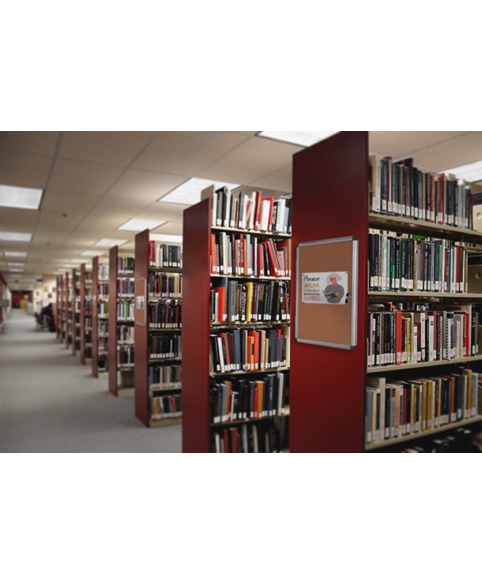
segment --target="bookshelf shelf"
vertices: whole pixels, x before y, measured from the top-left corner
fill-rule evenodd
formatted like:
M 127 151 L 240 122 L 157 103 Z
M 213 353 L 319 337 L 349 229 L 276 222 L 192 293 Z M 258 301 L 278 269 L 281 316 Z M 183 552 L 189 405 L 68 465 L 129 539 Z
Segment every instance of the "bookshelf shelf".
M 482 416 L 479 416 L 466 420 L 449 424 L 446 424 L 433 429 L 400 437 L 395 439 L 387 440 L 381 443 L 370 444 L 365 447 L 365 451 L 374 451 L 399 444 L 414 440 L 419 440 L 428 436 L 432 436 L 456 429 L 465 427 L 466 426 L 482 422 Z
M 182 417 L 177 417 L 179 418 L 174 418 L 162 420 L 150 420 L 149 423 L 149 427 L 151 428 L 155 428 L 167 426 L 178 425 L 182 423 Z
M 271 423 L 277 417 L 264 417 L 259 419 L 234 423 L 211 424 L 210 405 L 211 383 L 232 379 L 261 380 L 266 374 L 289 371 L 289 366 L 260 371 L 241 371 L 220 373 L 210 372 L 210 334 L 215 332 L 243 330 L 268 329 L 275 326 L 290 327 L 290 321 L 244 322 L 210 322 L 210 299 L 211 281 L 215 288 L 221 279 L 236 280 L 240 282 L 273 281 L 290 282 L 290 277 L 267 277 L 215 274 L 211 273 L 211 253 L 213 242 L 212 234 L 224 232 L 231 234 L 250 234 L 262 240 L 273 239 L 289 239 L 290 235 L 212 226 L 212 198 L 206 198 L 200 203 L 184 211 L 183 230 L 184 249 L 183 326 L 183 453 L 209 453 L 213 451 L 213 441 L 217 440 L 217 429 L 229 427 L 235 432 L 235 428 L 260 423 Z M 289 418 L 289 411 L 283 418 Z
M 482 241 L 482 233 L 477 231 L 444 225 L 418 220 L 369 212 L 369 227 L 379 229 L 393 231 L 401 231 L 405 233 L 410 233 L 418 235 L 423 235 L 440 237 L 443 236 L 461 241 L 469 242 Z
M 109 280 L 104 278 L 106 270 L 106 265 L 100 262 L 99 256 L 95 256 L 92 261 L 92 314 L 91 318 L 92 326 L 92 359 L 91 363 L 93 376 L 98 377 L 100 371 L 105 372 L 109 370 L 108 361 L 109 355 L 108 344 L 103 342 L 103 339 L 107 338 L 105 332 L 101 333 L 101 329 L 105 331 L 105 326 L 100 324 L 108 322 L 109 316 L 101 312 L 100 303 L 102 300 L 101 290 L 105 290 L 105 284 L 109 285 Z
M 230 421 L 226 422 L 216 423 L 211 423 L 210 426 L 212 428 L 221 428 L 227 426 L 243 424 L 247 424 L 254 423 L 265 420 L 273 420 L 277 418 L 286 418 L 290 416 L 290 410 L 289 406 L 286 406 L 284 414 L 277 414 L 260 418 L 247 419 Z
M 433 302 L 435 306 L 430 312 L 443 311 L 445 305 L 481 303 L 482 296 L 479 292 L 453 293 L 420 291 L 402 292 L 369 290 L 370 273 L 369 264 L 371 245 L 375 240 L 369 230 L 379 230 L 411 235 L 441 239 L 460 244 L 482 243 L 482 234 L 478 231 L 379 213 L 370 211 L 368 132 L 341 132 L 328 139 L 295 154 L 293 168 L 293 196 L 296 204 L 293 216 L 293 249 L 302 243 L 354 236 L 359 244 L 357 327 L 356 347 L 349 351 L 298 343 L 292 328 L 292 339 L 290 447 L 293 452 L 362 452 L 374 450 L 473 423 L 474 419 L 438 428 L 434 431 L 420 433 L 365 447 L 365 424 L 367 401 L 367 376 L 395 378 L 394 372 L 403 374 L 400 379 L 407 379 L 407 373 L 424 371 L 424 375 L 451 375 L 450 367 L 473 364 L 470 369 L 481 371 L 482 355 L 458 359 L 367 368 L 369 329 L 373 323 L 381 328 L 383 321 L 374 319 L 369 313 L 369 303 L 392 301 L 404 302 L 419 299 Z M 390 188 L 408 184 L 405 194 L 416 204 L 434 201 L 432 209 L 448 214 L 458 212 L 471 221 L 467 210 L 470 199 L 464 190 L 443 191 L 445 184 L 436 177 L 418 175 L 406 165 L 402 173 L 387 161 L 384 167 L 390 169 L 383 176 L 384 195 L 390 209 Z M 396 254 L 400 252 L 400 277 L 413 269 L 428 265 L 443 271 L 442 255 L 452 244 L 439 248 L 427 241 L 428 246 L 415 248 L 427 264 L 415 263 L 413 247 L 389 244 L 387 249 Z M 462 280 L 464 255 L 454 247 L 445 257 L 452 282 Z M 421 327 L 421 321 L 403 317 L 404 322 L 397 321 L 396 334 L 407 334 L 408 329 L 416 339 L 412 322 Z M 384 250 L 377 241 L 374 254 L 375 265 Z M 292 302 L 294 319 L 297 286 L 293 285 Z M 294 269 L 291 274 L 297 283 L 300 276 Z M 454 195 L 450 203 L 449 194 L 444 201 L 444 192 Z M 431 188 L 432 198 L 424 198 Z M 459 333 L 464 330 L 459 319 Z M 336 198 L 328 194 L 337 192 Z

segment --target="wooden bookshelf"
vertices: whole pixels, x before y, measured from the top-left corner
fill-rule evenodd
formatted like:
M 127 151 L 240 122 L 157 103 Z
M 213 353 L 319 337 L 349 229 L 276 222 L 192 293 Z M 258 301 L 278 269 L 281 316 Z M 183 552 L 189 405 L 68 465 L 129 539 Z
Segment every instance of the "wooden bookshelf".
M 290 321 L 249 323 L 210 323 L 210 282 L 225 277 L 245 281 L 283 280 L 288 282 L 290 278 L 231 276 L 211 273 L 211 234 L 216 232 L 249 233 L 263 239 L 276 238 L 285 239 L 291 236 L 255 231 L 212 227 L 212 199 L 208 198 L 184 211 L 183 232 L 183 332 L 183 453 L 212 453 L 212 432 L 220 428 L 231 427 L 233 423 L 211 424 L 210 397 L 211 380 L 241 376 L 262 378 L 264 374 L 275 371 L 288 371 L 290 367 L 283 367 L 275 370 L 247 372 L 243 371 L 217 374 L 210 371 L 210 333 L 215 331 L 237 329 L 268 328 L 274 326 L 290 326 Z M 278 420 L 280 415 L 252 420 L 246 420 L 246 424 L 274 420 Z
M 81 326 L 80 330 L 81 342 L 80 357 L 82 365 L 88 365 L 92 360 L 92 275 L 92 268 L 84 263 L 81 267 L 80 294 L 80 303 L 81 311 L 80 320 Z
M 135 362 L 134 366 L 135 380 L 135 415 L 145 426 L 150 428 L 166 426 L 181 423 L 183 418 L 168 418 L 161 420 L 152 420 L 151 399 L 158 392 L 166 392 L 162 390 L 151 390 L 149 384 L 149 365 L 157 363 L 172 364 L 179 364 L 182 360 L 178 358 L 164 359 L 150 359 L 150 335 L 180 333 L 179 329 L 152 329 L 149 325 L 149 304 L 153 302 L 163 302 L 169 298 L 151 298 L 149 294 L 149 274 L 153 272 L 181 274 L 183 270 L 174 268 L 150 268 L 149 247 L 150 241 L 158 238 L 151 236 L 150 230 L 146 230 L 136 235 L 135 242 L 135 286 L 145 286 L 145 297 L 142 293 L 145 308 L 135 310 Z M 181 388 L 169 390 L 169 392 L 180 392 Z M 136 303 L 138 296 L 136 291 Z
M 100 278 L 100 274 L 101 264 L 99 256 L 95 256 L 92 261 L 92 373 L 94 377 L 98 378 L 100 373 L 106 373 L 108 370 L 108 349 L 101 350 L 99 346 L 100 341 L 104 341 L 104 346 L 108 347 L 106 336 L 100 332 L 100 322 L 108 322 L 108 316 L 100 313 L 100 303 L 99 292 L 101 284 L 108 284 L 109 280 Z
M 134 301 L 134 294 L 127 297 L 122 297 L 118 292 L 119 281 L 126 279 L 134 279 L 134 272 L 128 273 L 119 271 L 119 248 L 116 246 L 110 250 L 109 257 L 109 351 L 108 355 L 109 363 L 109 380 L 108 384 L 109 390 L 115 397 L 129 397 L 134 396 L 134 364 L 123 367 L 119 363 L 119 351 L 122 345 L 127 345 L 133 346 L 134 342 L 128 343 L 120 343 L 118 335 L 119 331 L 118 326 L 121 325 L 134 327 L 134 322 L 126 321 L 120 321 L 118 317 L 118 302 Z
M 72 335 L 73 333 L 72 342 L 72 352 L 73 356 L 80 354 L 81 348 L 81 310 L 80 306 L 81 302 L 80 291 L 80 273 L 78 269 L 74 268 L 72 271 Z
M 290 446 L 292 452 L 363 452 L 390 445 L 390 440 L 374 447 L 365 448 L 365 422 L 367 375 L 381 375 L 386 373 L 418 371 L 442 367 L 445 375 L 450 372 L 449 367 L 470 364 L 480 368 L 482 355 L 455 360 L 367 368 L 368 302 L 393 300 L 399 302 L 416 298 L 435 299 L 439 302 L 481 302 L 481 293 L 391 292 L 369 291 L 369 276 L 368 269 L 369 247 L 368 238 L 369 228 L 447 239 L 456 242 L 482 242 L 482 234 L 472 230 L 370 212 L 368 132 L 341 132 L 336 135 L 296 154 L 293 166 L 293 250 L 301 243 L 352 236 L 358 238 L 359 254 L 357 321 L 357 347 L 350 351 L 299 343 L 292 329 L 291 406 Z M 469 419 L 455 425 L 443 426 L 429 433 L 434 435 L 454 427 L 472 424 L 475 420 Z M 292 287 L 292 321 L 296 318 L 296 285 Z M 396 439 L 396 443 L 429 435 L 425 432 Z M 294 283 L 298 275 L 295 268 L 293 276 Z
M 60 343 L 62 332 L 62 277 L 58 276 L 56 279 L 56 301 L 57 299 L 56 306 L 56 338 Z

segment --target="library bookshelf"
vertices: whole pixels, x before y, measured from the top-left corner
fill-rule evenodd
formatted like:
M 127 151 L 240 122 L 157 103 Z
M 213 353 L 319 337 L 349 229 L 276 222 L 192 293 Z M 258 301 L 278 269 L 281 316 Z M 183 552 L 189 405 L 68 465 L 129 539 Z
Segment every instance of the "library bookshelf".
M 119 250 L 115 245 L 109 253 L 109 340 L 110 348 L 108 357 L 109 363 L 109 381 L 108 386 L 111 393 L 117 397 L 134 396 L 134 364 L 133 359 L 127 359 L 125 363 L 121 362 L 120 355 L 121 351 L 127 353 L 134 349 L 134 323 L 132 310 L 124 313 L 120 310 L 121 304 L 128 307 L 134 303 L 133 282 L 135 274 L 134 270 L 120 270 L 119 264 L 124 258 L 119 255 Z M 123 329 L 129 332 L 127 340 L 121 340 L 118 333 Z M 121 292 L 127 287 L 129 292 Z M 121 314 L 126 315 L 121 319 Z
M 81 338 L 80 323 L 80 273 L 75 267 L 72 271 L 72 352 L 73 356 L 77 356 L 80 351 Z
M 70 288 L 70 279 L 69 274 L 70 273 L 66 272 L 63 277 L 63 290 L 62 295 L 63 299 L 62 320 L 62 341 L 66 348 L 68 348 L 69 342 L 69 308 L 70 304 L 69 300 Z
M 152 342 L 160 335 L 170 338 L 179 337 L 182 331 L 181 327 L 177 328 L 155 329 L 150 326 L 150 303 L 162 303 L 168 300 L 181 298 L 176 296 L 168 296 L 164 298 L 153 297 L 150 291 L 150 281 L 153 275 L 182 278 L 182 269 L 171 267 L 152 267 L 150 256 L 150 243 L 154 241 L 162 243 L 162 236 L 153 234 L 148 229 L 136 235 L 135 244 L 135 320 L 134 328 L 135 344 L 134 376 L 135 382 L 135 416 L 147 427 L 156 427 L 181 424 L 181 416 L 159 419 L 154 419 L 153 404 L 153 399 L 166 397 L 169 395 L 180 396 L 181 385 L 167 389 L 151 388 L 149 370 L 151 366 L 181 366 L 181 357 L 177 355 L 171 358 L 159 359 L 153 358 L 151 354 Z
M 82 365 L 86 365 L 90 363 L 92 358 L 92 271 L 85 263 L 80 266 L 80 360 Z
M 109 283 L 108 274 L 108 264 L 102 263 L 99 256 L 95 256 L 92 261 L 92 373 L 94 377 L 98 378 L 100 374 L 108 373 L 108 315 L 109 311 L 108 294 L 105 293 Z
M 56 297 L 57 301 L 56 306 L 56 339 L 60 342 L 62 334 L 62 277 L 57 275 L 56 282 Z
M 366 400 L 367 376 L 375 375 L 398 379 L 397 373 L 405 379 L 452 375 L 451 368 L 468 365 L 471 369 L 481 371 L 482 355 L 447 360 L 414 362 L 397 365 L 368 366 L 369 304 L 412 302 L 423 304 L 437 303 L 441 308 L 459 303 L 476 305 L 482 301 L 480 290 L 470 290 L 463 293 L 370 291 L 369 230 L 374 229 L 404 235 L 412 235 L 465 243 L 482 243 L 482 234 L 473 230 L 420 220 L 372 212 L 370 205 L 368 132 L 340 132 L 340 133 L 295 155 L 293 166 L 293 251 L 302 243 L 353 236 L 357 238 L 359 247 L 357 325 L 356 349 L 348 350 L 299 343 L 292 328 L 291 407 L 290 446 L 292 452 L 368 452 L 407 443 L 462 427 L 475 424 L 482 420 L 480 415 L 458 422 L 380 442 L 366 446 Z M 292 318 L 296 319 L 296 303 L 297 285 L 292 290 Z M 293 265 L 293 282 L 299 281 L 300 276 Z
M 289 371 L 290 367 L 258 371 L 239 371 L 227 373 L 212 373 L 210 363 L 210 334 L 221 331 L 226 332 L 236 329 L 249 330 L 276 327 L 289 327 L 289 322 L 285 321 L 275 322 L 211 323 L 210 300 L 211 284 L 219 280 L 220 276 L 211 272 L 212 235 L 221 232 L 250 234 L 263 240 L 271 239 L 290 239 L 288 235 L 275 234 L 257 231 L 212 226 L 213 198 L 206 198 L 198 204 L 184 211 L 183 232 L 183 389 L 183 425 L 182 429 L 184 453 L 210 453 L 214 451 L 213 439 L 214 433 L 262 422 L 285 424 L 289 419 L 289 407 L 285 408 L 284 416 L 271 416 L 260 419 L 248 419 L 213 424 L 210 408 L 211 384 L 218 380 L 227 380 L 232 377 L 253 380 L 259 379 L 268 373 L 274 373 L 280 371 Z M 289 280 L 291 278 L 281 278 L 247 277 L 239 275 L 233 277 L 244 283 L 252 281 Z M 285 444 L 282 451 L 286 452 L 289 445 Z M 252 189 L 242 187 L 247 193 Z

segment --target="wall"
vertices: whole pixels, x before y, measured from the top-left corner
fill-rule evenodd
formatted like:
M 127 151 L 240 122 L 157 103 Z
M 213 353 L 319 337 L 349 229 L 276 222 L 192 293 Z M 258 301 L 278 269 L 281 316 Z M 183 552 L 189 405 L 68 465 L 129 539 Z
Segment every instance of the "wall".
M 34 312 L 40 312 L 42 308 L 51 303 L 55 306 L 57 295 L 55 290 L 56 288 L 56 280 L 55 276 L 47 275 L 43 275 L 43 283 L 35 283 L 33 292 L 34 298 Z

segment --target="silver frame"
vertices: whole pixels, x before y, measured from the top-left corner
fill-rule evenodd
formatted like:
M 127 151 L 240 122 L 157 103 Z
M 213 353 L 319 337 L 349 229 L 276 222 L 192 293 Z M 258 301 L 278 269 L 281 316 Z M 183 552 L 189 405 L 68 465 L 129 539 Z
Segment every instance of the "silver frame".
M 303 343 L 345 350 L 354 350 L 357 345 L 357 316 L 358 294 L 358 268 L 359 242 L 356 236 L 345 237 L 311 242 L 301 243 L 297 246 L 296 265 L 296 311 L 295 334 L 296 341 Z M 348 298 L 351 303 L 351 315 L 352 319 L 351 334 L 351 345 L 347 345 L 301 339 L 299 337 L 299 317 L 300 295 L 299 283 L 300 279 L 299 262 L 299 251 L 301 247 L 346 242 L 353 241 L 352 252 L 352 289 L 351 294 Z

